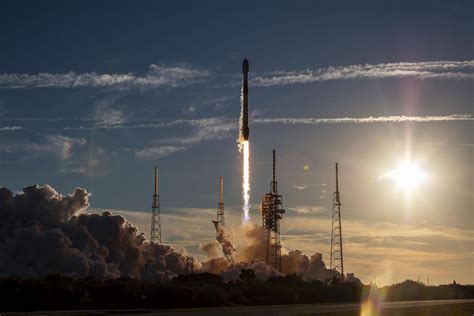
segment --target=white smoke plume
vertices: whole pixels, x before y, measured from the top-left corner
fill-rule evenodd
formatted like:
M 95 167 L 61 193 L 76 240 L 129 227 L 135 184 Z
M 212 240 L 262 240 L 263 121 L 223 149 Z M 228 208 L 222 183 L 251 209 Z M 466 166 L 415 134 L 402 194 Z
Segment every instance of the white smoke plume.
M 201 252 L 202 250 L 206 254 L 208 258 L 215 258 L 223 256 L 229 261 L 234 262 L 234 254 L 236 250 L 233 245 L 229 237 L 225 232 L 225 228 L 218 222 L 213 222 L 216 229 L 216 240 L 206 244 L 201 247 Z
M 264 228 L 254 223 L 250 222 L 238 227 L 232 235 L 239 236 L 235 243 L 236 245 L 236 251 L 234 255 L 235 262 L 230 262 L 223 257 L 212 258 L 202 263 L 202 270 L 221 275 L 227 281 L 234 280 L 238 278 L 242 269 L 254 269 L 257 281 L 262 281 L 272 276 L 277 276 L 295 274 L 309 280 L 313 280 L 328 281 L 330 274 L 330 270 L 326 268 L 325 263 L 323 262 L 321 253 L 316 253 L 309 257 L 298 250 L 290 251 L 283 249 L 282 261 L 283 273 L 277 271 L 271 266 L 266 265 L 266 232 Z M 333 271 L 333 275 L 338 275 L 338 271 Z
M 222 247 L 222 250 L 225 257 L 230 259 L 230 261 L 233 261 L 233 255 L 236 250 L 228 237 L 225 233 L 225 228 L 221 225 L 217 225 L 216 230 L 216 239 Z

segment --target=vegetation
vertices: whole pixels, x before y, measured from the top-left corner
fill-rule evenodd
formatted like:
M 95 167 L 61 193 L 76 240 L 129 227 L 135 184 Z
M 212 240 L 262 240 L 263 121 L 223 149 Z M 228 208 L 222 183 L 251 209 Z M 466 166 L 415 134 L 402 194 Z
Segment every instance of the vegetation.
M 250 271 L 244 271 L 238 281 L 225 283 L 220 276 L 206 273 L 179 276 L 167 282 L 144 282 L 135 279 L 125 278 L 106 280 L 99 280 L 92 278 L 77 278 L 53 275 L 43 279 L 0 279 L 0 311 L 68 310 L 81 309 L 153 309 L 220 306 L 253 305 L 318 303 L 339 302 L 358 302 L 371 290 L 371 286 L 361 286 L 355 283 L 344 283 L 329 285 L 319 281 L 305 281 L 296 275 L 269 278 L 265 283 L 259 283 L 254 280 L 255 275 Z M 474 298 L 474 286 L 465 286 L 456 284 L 427 287 L 420 283 L 408 280 L 402 283 L 380 289 L 372 286 L 372 290 L 385 291 L 386 300 L 406 300 Z

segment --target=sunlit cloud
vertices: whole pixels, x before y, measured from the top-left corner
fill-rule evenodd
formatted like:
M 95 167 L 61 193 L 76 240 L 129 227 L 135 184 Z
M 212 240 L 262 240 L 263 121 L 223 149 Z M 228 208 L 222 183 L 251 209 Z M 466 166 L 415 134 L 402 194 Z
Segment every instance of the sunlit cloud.
M 106 99 L 99 102 L 91 119 L 90 120 L 94 122 L 97 127 L 102 126 L 108 128 L 124 124 L 126 122 L 126 118 L 125 114 L 121 111 L 112 106 L 113 100 Z
M 326 207 L 318 206 L 297 206 L 293 207 L 289 207 L 285 209 L 291 212 L 294 212 L 301 215 L 313 215 L 324 214 L 328 214 L 328 210 Z
M 50 88 L 81 88 L 85 87 L 92 88 L 103 88 L 112 87 L 124 89 L 138 87 L 138 88 L 155 87 L 173 87 L 186 86 L 206 77 L 209 76 L 209 71 L 181 66 L 168 66 L 151 64 L 145 74 L 141 75 L 137 75 L 132 73 L 120 74 L 101 74 L 94 72 L 82 73 L 78 73 L 71 71 L 67 73 L 49 73 L 27 74 L 14 73 L 10 74 L 5 73 L 0 75 L 0 89 Z
M 307 125 L 330 124 L 347 124 L 392 123 L 399 123 L 412 122 L 417 123 L 438 122 L 461 121 L 474 121 L 474 117 L 470 114 L 449 114 L 451 115 L 437 116 L 381 116 L 375 117 L 371 116 L 367 117 L 351 117 L 329 118 L 255 118 L 251 120 L 252 123 L 257 124 L 296 124 Z
M 136 150 L 135 153 L 137 158 L 148 159 L 156 159 L 164 157 L 173 154 L 177 152 L 186 150 L 186 147 L 180 146 L 152 146 L 152 147 L 140 149 L 141 150 Z
M 336 80 L 363 79 L 376 79 L 413 77 L 421 79 L 455 79 L 459 80 L 466 79 L 474 79 L 474 60 L 468 61 L 444 61 L 412 62 L 388 63 L 328 67 L 315 70 L 291 71 L 277 71 L 255 77 L 251 80 L 251 84 L 257 86 L 277 86 L 308 83 L 321 81 Z
M 381 279 L 383 283 L 401 281 L 409 277 L 415 278 L 416 274 L 429 275 L 433 283 L 450 281 L 458 275 L 469 272 L 467 262 L 471 262 L 474 255 L 471 245 L 474 240 L 474 231 L 444 226 L 433 226 L 426 223 L 411 225 L 363 220 L 343 219 L 343 236 L 346 268 L 350 272 L 355 272 L 366 283 L 390 274 L 390 280 Z M 285 248 L 291 250 L 299 249 L 307 254 L 322 252 L 325 263 L 329 264 L 328 252 L 329 254 L 331 218 L 327 212 L 328 217 L 310 213 L 301 213 L 292 210 L 307 208 L 288 206 L 284 207 L 289 211 L 281 222 L 282 242 Z M 201 208 L 167 208 L 162 214 L 162 222 L 167 231 L 162 238 L 177 248 L 184 247 L 198 256 L 200 243 L 213 241 L 216 235 L 210 220 L 215 217 L 215 209 Z M 121 214 L 138 226 L 141 231 L 148 235 L 151 211 L 110 210 L 114 213 Z M 240 208 L 227 206 L 226 223 L 230 230 L 241 223 Z M 258 214 L 252 214 L 253 220 L 259 222 Z M 94 212 L 104 211 L 96 208 Z M 398 268 L 394 271 L 390 266 Z
M 0 152 L 11 153 L 21 152 L 29 155 L 44 154 L 49 154 L 58 156 L 59 159 L 64 160 L 71 158 L 74 148 L 81 147 L 86 144 L 86 140 L 83 138 L 74 138 L 56 134 L 50 134 L 43 137 L 42 141 L 35 142 L 29 141 L 19 142 L 17 141 L 0 144 Z
M 15 131 L 23 129 L 21 126 L 4 126 L 6 127 L 2 127 L 1 126 L 0 131 Z

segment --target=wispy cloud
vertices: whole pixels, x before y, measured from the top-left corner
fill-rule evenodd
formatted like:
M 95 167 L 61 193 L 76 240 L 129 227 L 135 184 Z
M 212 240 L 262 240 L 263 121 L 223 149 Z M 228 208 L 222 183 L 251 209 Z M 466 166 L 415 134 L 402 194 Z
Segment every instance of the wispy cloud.
M 235 122 L 221 118 L 204 118 L 206 119 L 190 120 L 177 120 L 152 124 L 141 125 L 140 128 L 170 128 L 180 126 L 186 126 L 191 128 L 190 132 L 184 136 L 170 137 L 161 139 L 159 143 L 168 144 L 159 146 L 154 145 L 139 149 L 126 148 L 125 150 L 134 151 L 138 158 L 159 158 L 173 154 L 187 149 L 191 146 L 196 145 L 204 141 L 218 140 L 228 138 L 235 134 L 238 125 Z M 136 125 L 132 128 L 138 128 Z
M 171 67 L 162 65 L 151 64 L 146 73 L 142 75 L 137 75 L 132 73 L 120 74 L 99 74 L 95 72 L 81 73 L 77 73 L 72 71 L 67 73 L 55 73 L 21 74 L 17 73 L 7 74 L 0 74 L 0 89 L 39 88 L 47 88 L 52 87 L 56 88 L 99 87 L 114 87 L 118 88 L 145 87 L 175 87 L 188 85 L 206 77 L 209 75 L 209 71 L 180 66 Z
M 0 131 L 13 131 L 20 130 L 23 128 L 20 126 L 4 126 L 6 127 L 2 127 L 1 126 Z
M 104 126 L 102 127 L 108 128 L 124 124 L 127 121 L 123 112 L 113 107 L 114 98 L 109 98 L 107 99 L 101 100 L 98 104 L 93 116 L 90 120 L 94 122 L 97 127 Z
M 326 207 L 318 206 L 297 206 L 293 207 L 288 207 L 287 210 L 293 212 L 294 212 L 300 215 L 311 215 L 324 214 L 328 214 L 328 210 Z
M 6 73 L 0 74 L 0 89 L 43 88 L 53 87 L 60 88 L 93 87 L 97 88 L 104 87 L 113 87 L 122 89 L 136 87 L 172 87 L 185 86 L 206 79 L 212 79 L 208 70 L 198 69 L 187 66 L 171 66 L 151 64 L 145 74 L 123 73 L 99 73 L 95 72 L 77 73 L 73 71 L 65 73 L 40 73 L 36 74 L 18 73 Z M 276 71 L 254 76 L 251 80 L 252 86 L 277 86 L 308 83 L 312 82 L 334 80 L 396 78 L 413 77 L 423 79 L 474 79 L 474 60 L 466 61 L 442 61 L 408 62 L 339 66 L 333 66 L 314 70 L 290 71 Z M 235 75 L 223 74 L 216 74 L 215 78 L 219 78 L 218 86 L 235 86 L 240 84 Z
M 291 71 L 277 71 L 255 77 L 251 80 L 251 84 L 258 86 L 276 86 L 307 83 L 313 82 L 333 80 L 364 79 L 372 79 L 395 78 L 414 77 L 422 79 L 474 79 L 474 60 L 468 61 L 438 61 L 389 63 L 341 66 L 322 68 L 315 70 Z
M 375 117 L 371 116 L 367 117 L 352 117 L 330 118 L 255 118 L 251 120 L 252 123 L 259 124 L 301 124 L 306 125 L 329 124 L 354 123 L 393 123 L 414 122 L 418 123 L 433 122 L 462 121 L 474 121 L 474 117 L 470 114 L 450 114 L 452 115 L 438 116 L 383 116 Z
M 61 135 L 51 135 L 53 134 L 44 136 L 44 140 L 40 142 L 16 142 L 6 143 L 0 144 L 0 152 L 12 153 L 19 152 L 25 152 L 29 154 L 53 154 L 58 156 L 62 160 L 67 160 L 72 156 L 74 147 L 80 147 L 86 144 L 86 140 L 82 138 L 74 138 L 68 137 Z
M 176 141 L 182 144 L 190 144 L 197 143 L 204 139 L 211 140 L 228 138 L 237 128 L 238 124 L 235 119 L 223 117 L 213 117 L 198 119 L 170 119 L 152 120 L 142 123 L 137 119 L 135 124 L 126 124 L 125 115 L 119 110 L 108 108 L 99 108 L 94 118 L 76 119 L 76 121 L 90 122 L 92 125 L 70 126 L 59 127 L 59 129 L 66 131 L 83 130 L 109 130 L 132 129 L 152 129 L 186 127 L 193 127 L 197 129 L 188 137 L 170 138 L 166 139 L 172 141 Z M 318 118 L 305 117 L 253 118 L 249 120 L 252 125 L 277 124 L 300 125 L 339 124 L 363 124 L 386 123 L 408 123 L 462 122 L 465 121 L 470 122 L 474 121 L 474 117 L 470 114 L 450 114 L 439 116 L 385 116 Z M 7 126 L 0 129 L 0 131 L 13 131 L 25 128 L 21 126 Z M 66 121 L 66 119 L 54 118 L 37 119 L 33 118 L 25 118 L 26 120 L 51 121 Z
M 135 153 L 138 158 L 147 159 L 154 158 L 156 159 L 167 156 L 180 151 L 186 150 L 186 147 L 180 146 L 152 146 L 152 147 L 140 149 L 141 150 L 136 150 Z

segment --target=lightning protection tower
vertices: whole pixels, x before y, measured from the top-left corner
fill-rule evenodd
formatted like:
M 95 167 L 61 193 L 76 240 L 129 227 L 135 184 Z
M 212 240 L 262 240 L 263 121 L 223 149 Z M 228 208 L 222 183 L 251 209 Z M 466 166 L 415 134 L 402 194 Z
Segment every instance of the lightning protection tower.
M 216 230 L 216 238 L 218 238 L 219 234 L 219 228 L 225 228 L 224 210 L 223 195 L 223 178 L 221 175 L 219 185 L 220 183 L 219 190 L 219 200 L 217 212 L 217 216 L 216 220 L 212 220 Z
M 261 207 L 262 221 L 262 225 L 265 229 L 267 234 L 266 261 L 267 265 L 270 265 L 280 272 L 282 272 L 281 250 L 280 233 L 280 220 L 285 212 L 282 208 L 282 196 L 278 194 L 278 188 L 276 178 L 276 173 L 275 150 L 273 150 L 273 160 L 272 179 L 270 188 L 270 192 L 265 194 L 262 201 Z
M 330 269 L 330 282 L 334 281 L 333 280 L 333 270 L 340 271 L 341 275 L 340 276 L 341 281 L 345 280 L 344 279 L 343 250 L 342 236 L 341 213 L 341 206 L 339 189 L 338 182 L 338 164 L 336 161 L 335 166 L 335 171 L 336 189 L 333 195 L 332 219 L 331 242 Z
M 158 169 L 159 168 L 155 167 L 154 182 L 154 190 L 152 206 L 152 213 L 151 228 L 150 239 L 152 243 L 156 243 L 161 244 L 162 240 L 161 239 L 161 225 L 160 208 L 160 204 L 158 190 Z

